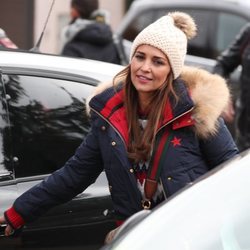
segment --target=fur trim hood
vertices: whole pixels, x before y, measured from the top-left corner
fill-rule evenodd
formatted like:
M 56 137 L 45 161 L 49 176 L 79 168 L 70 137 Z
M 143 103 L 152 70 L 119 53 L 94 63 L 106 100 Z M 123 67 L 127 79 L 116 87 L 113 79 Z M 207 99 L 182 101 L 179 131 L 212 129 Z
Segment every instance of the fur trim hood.
M 191 97 L 194 103 L 193 118 L 195 121 L 195 127 L 197 135 L 203 138 L 205 138 L 212 134 L 215 134 L 217 130 L 217 120 L 222 113 L 226 108 L 229 103 L 230 99 L 230 92 L 226 82 L 222 77 L 218 75 L 212 74 L 205 70 L 192 67 L 185 66 L 182 72 L 181 77 L 185 82 L 191 94 Z
M 221 76 L 214 74 L 212 74 L 205 70 L 193 67 L 185 66 L 182 71 L 180 77 L 185 83 L 185 84 L 189 90 L 192 99 L 194 103 L 194 108 L 192 112 L 192 117 L 195 121 L 195 131 L 198 136 L 202 138 L 206 138 L 210 135 L 214 135 L 217 131 L 217 121 L 219 117 L 226 108 L 229 102 L 230 98 L 230 92 L 225 80 Z M 87 105 L 87 113 L 90 109 L 88 104 L 90 99 L 95 95 L 99 94 L 107 88 L 112 86 L 112 82 L 101 84 L 95 88 L 94 94 L 88 98 Z

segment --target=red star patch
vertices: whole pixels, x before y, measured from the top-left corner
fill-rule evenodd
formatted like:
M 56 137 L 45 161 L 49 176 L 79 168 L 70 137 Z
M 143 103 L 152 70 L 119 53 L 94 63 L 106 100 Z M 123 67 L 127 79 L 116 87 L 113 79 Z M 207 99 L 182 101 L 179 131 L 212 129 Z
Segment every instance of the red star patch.
M 174 147 L 179 146 L 181 146 L 181 138 L 174 137 L 174 139 L 170 142 L 172 143 Z

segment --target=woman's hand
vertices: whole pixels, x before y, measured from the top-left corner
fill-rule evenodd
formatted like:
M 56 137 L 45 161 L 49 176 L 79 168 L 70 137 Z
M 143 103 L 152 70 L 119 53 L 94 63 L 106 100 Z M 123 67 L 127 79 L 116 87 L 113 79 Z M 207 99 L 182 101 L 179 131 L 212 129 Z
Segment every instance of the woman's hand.
M 5 229 L 5 236 L 9 236 L 12 235 L 14 231 L 10 225 L 7 225 Z M 0 216 L 0 225 L 2 225 L 6 224 L 6 220 L 5 220 L 4 216 Z

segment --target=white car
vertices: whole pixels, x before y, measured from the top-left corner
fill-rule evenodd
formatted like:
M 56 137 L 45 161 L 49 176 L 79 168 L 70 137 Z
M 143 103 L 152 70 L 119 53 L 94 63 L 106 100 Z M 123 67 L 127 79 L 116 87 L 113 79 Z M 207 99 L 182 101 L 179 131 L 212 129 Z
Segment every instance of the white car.
M 218 167 L 195 182 L 190 186 L 181 191 L 168 201 L 151 211 L 145 210 L 137 213 L 121 226 L 115 239 L 111 244 L 100 249 L 102 250 L 125 250 L 129 249 L 138 250 L 150 250 L 154 249 L 161 250 L 250 250 L 250 236 L 249 238 L 250 227 L 250 150 L 244 152 Z

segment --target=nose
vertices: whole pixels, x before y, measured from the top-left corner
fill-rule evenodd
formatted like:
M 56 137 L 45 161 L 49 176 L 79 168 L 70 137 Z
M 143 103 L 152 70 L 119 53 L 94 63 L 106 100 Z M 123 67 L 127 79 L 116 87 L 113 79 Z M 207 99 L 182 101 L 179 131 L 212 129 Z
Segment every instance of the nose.
M 141 70 L 147 72 L 151 71 L 151 63 L 147 60 L 145 60 L 142 65 L 141 68 Z

